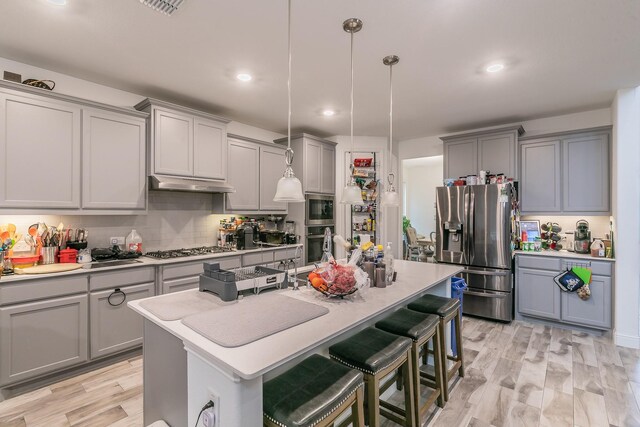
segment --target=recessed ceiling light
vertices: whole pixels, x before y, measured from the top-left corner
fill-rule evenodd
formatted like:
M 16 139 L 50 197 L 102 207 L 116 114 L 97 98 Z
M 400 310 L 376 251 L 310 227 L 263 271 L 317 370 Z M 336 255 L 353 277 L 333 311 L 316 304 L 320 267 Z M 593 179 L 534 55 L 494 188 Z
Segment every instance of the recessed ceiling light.
M 326 109 L 328 110 L 325 110 L 321 113 L 325 116 L 330 117 L 335 115 L 335 111 Z
M 241 81 L 246 82 L 250 81 L 252 80 L 252 76 L 250 74 L 244 73 L 239 73 L 241 74 L 237 74 L 236 78 Z
M 492 64 L 486 67 L 486 71 L 490 73 L 494 73 L 502 71 L 505 67 L 504 64 L 500 63 L 494 63 L 496 64 Z
M 47 0 L 48 2 L 49 3 L 58 6 L 64 6 L 67 4 L 67 0 Z

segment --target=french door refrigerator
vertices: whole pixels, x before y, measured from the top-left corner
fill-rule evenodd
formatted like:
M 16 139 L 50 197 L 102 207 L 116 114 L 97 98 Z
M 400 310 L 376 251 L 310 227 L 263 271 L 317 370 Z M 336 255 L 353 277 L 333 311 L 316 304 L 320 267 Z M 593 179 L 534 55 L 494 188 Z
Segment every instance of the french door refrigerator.
M 463 294 L 463 313 L 508 322 L 513 321 L 513 310 L 512 237 L 512 216 L 515 194 L 511 184 L 501 184 L 443 187 L 437 187 L 436 261 L 441 263 L 456 264 L 465 266 L 461 275 L 465 280 L 469 288 Z

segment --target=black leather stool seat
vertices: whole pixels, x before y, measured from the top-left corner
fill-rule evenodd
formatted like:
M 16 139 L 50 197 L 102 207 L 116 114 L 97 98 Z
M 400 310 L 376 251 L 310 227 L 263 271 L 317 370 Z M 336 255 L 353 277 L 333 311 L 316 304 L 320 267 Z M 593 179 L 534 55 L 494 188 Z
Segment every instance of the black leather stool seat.
M 410 303 L 407 307 L 412 310 L 418 311 L 424 313 L 438 314 L 441 317 L 445 317 L 451 314 L 459 308 L 460 304 L 459 300 L 455 298 L 450 298 L 431 295 L 425 295 Z
M 412 341 L 408 338 L 402 337 L 372 327 L 363 330 L 353 336 L 330 347 L 329 352 L 331 358 L 335 359 L 346 365 L 357 369 L 363 372 L 374 375 L 391 365 L 406 354 L 411 345 Z
M 312 355 L 297 365 L 275 378 L 263 383 L 263 410 L 265 417 L 278 425 L 296 427 L 310 427 L 316 425 L 331 413 L 363 384 L 363 373 L 318 355 Z
M 417 341 L 431 331 L 438 327 L 439 316 L 422 313 L 404 308 L 401 308 L 375 324 L 376 327 L 390 333 L 410 338 L 414 341 Z

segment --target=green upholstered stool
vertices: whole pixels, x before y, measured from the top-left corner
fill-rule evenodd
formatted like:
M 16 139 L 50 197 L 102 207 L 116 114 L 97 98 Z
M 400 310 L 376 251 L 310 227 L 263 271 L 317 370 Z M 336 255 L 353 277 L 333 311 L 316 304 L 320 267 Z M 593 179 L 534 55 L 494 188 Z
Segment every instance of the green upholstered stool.
M 439 315 L 426 314 L 404 308 L 401 308 L 375 324 L 377 328 L 396 335 L 404 336 L 412 340 L 411 357 L 411 362 L 413 366 L 414 404 L 415 418 L 420 426 L 424 416 L 431 406 L 437 400 L 438 406 L 443 407 L 441 360 L 439 349 Z M 432 386 L 434 390 L 424 404 L 420 406 L 420 353 L 421 349 L 428 350 L 429 341 L 432 341 L 434 350 L 434 360 L 435 382 Z M 426 385 L 432 385 L 426 381 L 421 381 Z
M 454 377 L 457 372 L 460 377 L 464 377 L 464 368 L 462 338 L 461 323 L 461 306 L 459 300 L 454 298 L 449 298 L 432 295 L 425 295 L 408 304 L 408 309 L 428 314 L 435 314 L 439 316 L 439 331 L 440 349 L 443 371 L 443 392 L 445 401 L 449 401 L 449 381 Z M 447 348 L 445 342 L 445 326 L 449 321 L 453 321 L 456 341 L 456 356 L 447 355 Z M 452 367 L 448 367 L 448 360 L 453 361 Z
M 411 339 L 398 336 L 372 327 L 363 330 L 329 348 L 330 357 L 349 367 L 360 370 L 364 375 L 365 389 L 365 422 L 371 427 L 379 427 L 381 415 L 401 425 L 410 426 L 416 426 L 414 419 L 415 412 L 413 408 L 414 403 L 411 356 Z M 405 406 L 404 410 L 381 400 L 379 395 L 385 391 L 381 386 L 381 380 L 400 367 L 406 370 L 407 374 L 404 381 Z
M 364 427 L 364 385 L 362 373 L 319 355 L 312 355 L 289 370 L 263 384 L 263 421 L 265 426 L 292 427 L 321 427 L 330 426 L 342 413 L 351 408 L 350 420 L 354 426 Z

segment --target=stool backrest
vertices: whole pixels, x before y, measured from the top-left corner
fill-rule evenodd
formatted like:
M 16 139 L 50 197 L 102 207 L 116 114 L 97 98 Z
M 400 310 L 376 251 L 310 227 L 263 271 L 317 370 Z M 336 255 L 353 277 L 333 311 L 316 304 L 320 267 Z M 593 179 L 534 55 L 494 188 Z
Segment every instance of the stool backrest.
M 407 227 L 406 231 L 408 244 L 413 245 L 417 244 L 417 239 L 418 241 L 416 229 L 412 227 Z

